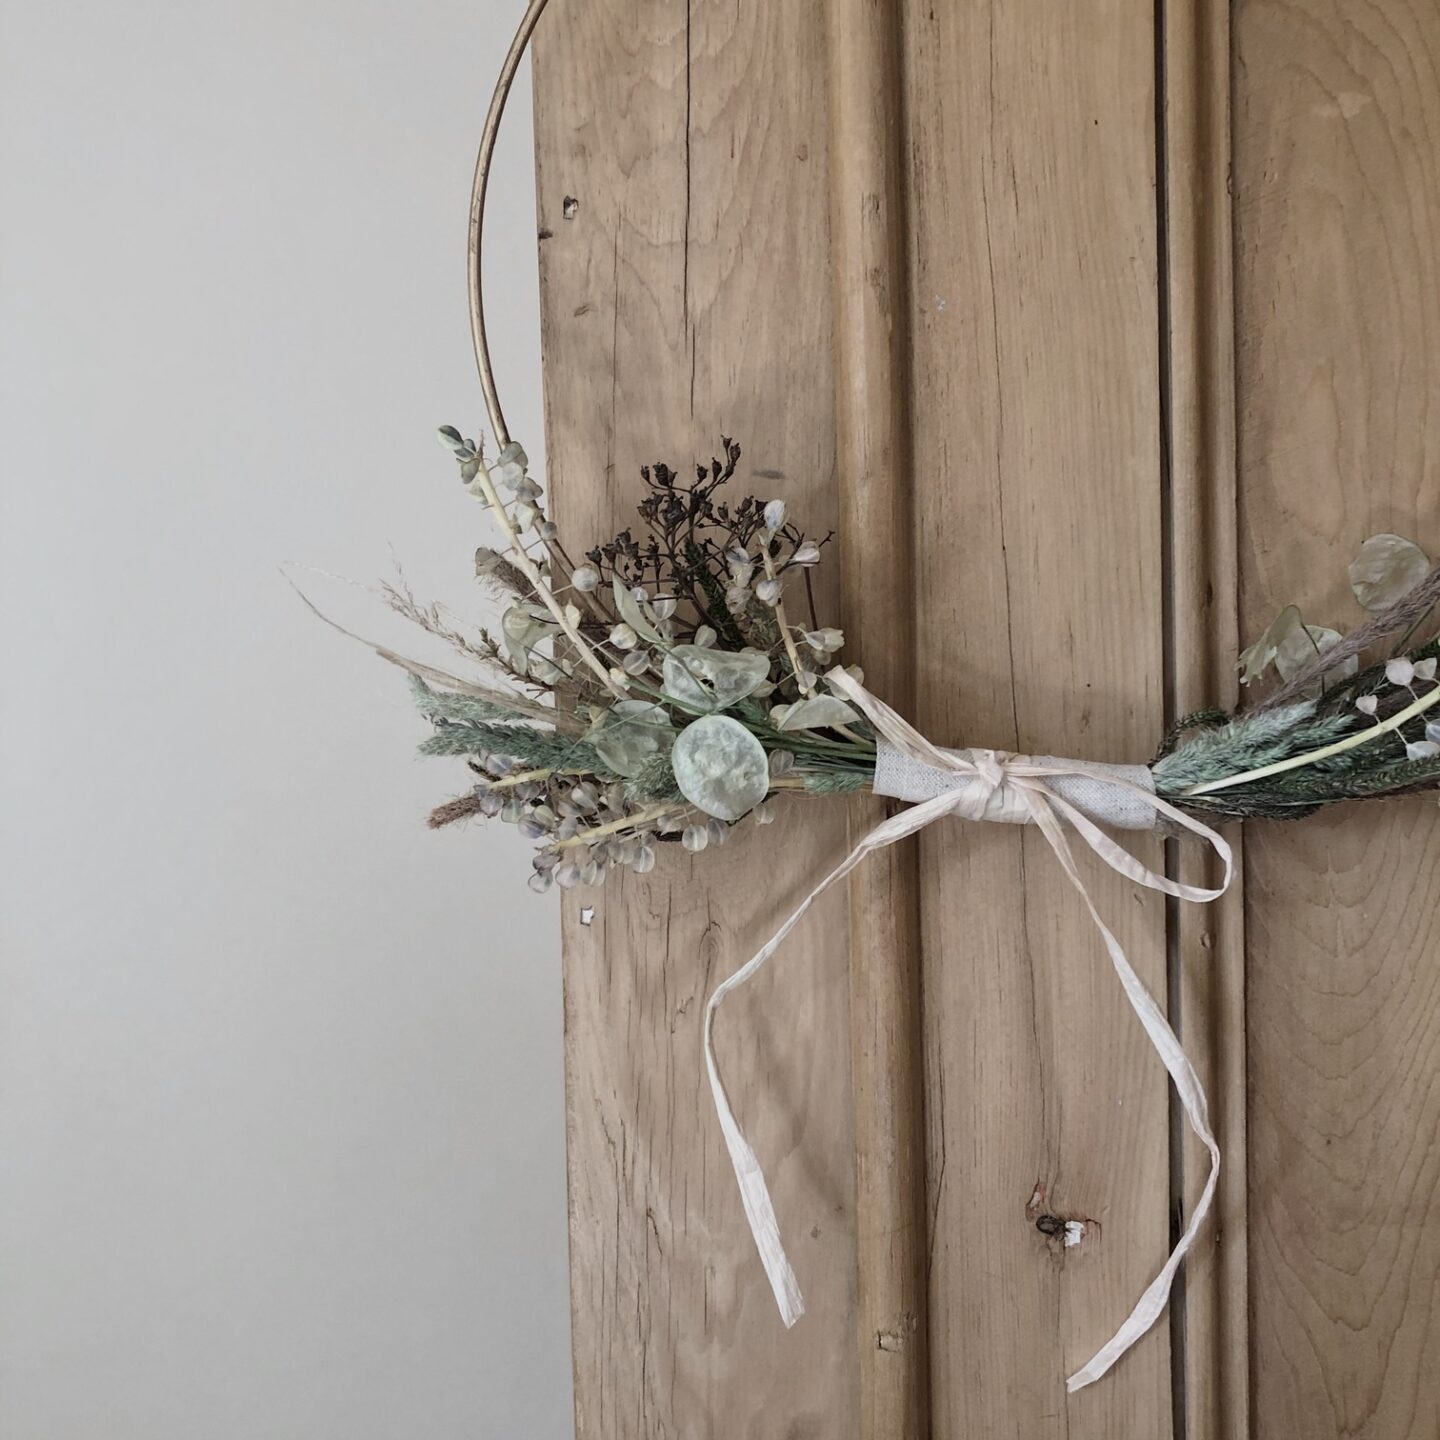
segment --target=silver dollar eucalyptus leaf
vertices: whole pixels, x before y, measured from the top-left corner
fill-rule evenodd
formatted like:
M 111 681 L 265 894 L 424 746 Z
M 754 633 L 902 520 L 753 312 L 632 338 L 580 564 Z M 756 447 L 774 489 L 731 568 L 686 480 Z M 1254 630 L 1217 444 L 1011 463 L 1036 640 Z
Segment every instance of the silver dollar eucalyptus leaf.
M 693 645 L 678 646 L 665 657 L 663 669 L 664 692 L 687 709 L 706 712 L 723 710 L 750 696 L 769 679 L 770 659 L 762 653 L 721 651 Z
M 1363 608 L 1370 611 L 1383 610 L 1399 599 L 1427 576 L 1431 567 L 1427 555 L 1413 542 L 1392 534 L 1378 534 L 1366 540 L 1349 568 L 1349 578 L 1356 597 Z
M 763 747 L 753 734 L 731 716 L 710 715 L 693 722 L 680 733 L 673 750 L 672 763 L 678 787 L 689 802 L 705 813 L 725 822 L 736 821 L 765 799 L 769 786 L 768 762 Z
M 778 728 L 783 731 L 826 728 L 860 722 L 861 718 L 852 707 L 836 697 L 828 696 L 816 696 L 783 708 L 785 713 L 776 723 Z
M 669 748 L 674 743 L 675 733 L 663 708 L 647 701 L 619 701 L 600 716 L 587 738 L 609 768 L 618 774 L 628 777 L 636 776 L 646 763 Z

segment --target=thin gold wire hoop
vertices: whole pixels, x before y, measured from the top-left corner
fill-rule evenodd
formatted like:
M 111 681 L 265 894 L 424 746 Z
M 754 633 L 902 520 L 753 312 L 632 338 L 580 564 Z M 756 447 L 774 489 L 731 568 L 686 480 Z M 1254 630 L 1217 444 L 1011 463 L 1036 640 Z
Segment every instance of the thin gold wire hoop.
M 471 200 L 468 236 L 468 287 L 472 339 L 484 402 L 498 447 L 504 447 L 511 440 L 499 400 L 485 324 L 482 267 L 483 239 L 486 202 L 494 153 L 502 118 L 520 65 L 535 28 L 549 0 L 530 0 L 503 64 L 487 114 L 476 165 Z

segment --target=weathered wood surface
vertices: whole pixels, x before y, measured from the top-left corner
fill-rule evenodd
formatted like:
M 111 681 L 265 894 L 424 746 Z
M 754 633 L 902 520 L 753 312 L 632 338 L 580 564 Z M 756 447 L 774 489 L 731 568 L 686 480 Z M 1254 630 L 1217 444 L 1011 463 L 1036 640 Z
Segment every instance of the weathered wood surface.
M 844 853 L 845 807 L 793 804 L 771 829 L 746 828 L 724 851 L 667 854 L 652 875 L 567 898 L 565 913 L 570 1198 L 577 1432 L 582 1438 L 844 1436 L 856 1433 L 855 1251 L 845 895 L 827 896 L 773 969 L 726 1006 L 716 1032 L 735 1107 L 764 1163 L 810 1313 L 785 1333 L 747 1231 L 702 1071 L 701 1024 L 706 994 L 758 946 L 812 881 L 818 861 Z M 536 39 L 537 136 L 549 475 L 560 524 L 589 543 L 633 522 L 639 466 L 659 458 L 679 467 L 716 452 L 722 429 L 746 446 L 740 482 L 784 497 L 820 535 L 836 523 L 825 62 L 820 0 L 768 5 L 608 0 L 553 6 Z M 820 585 L 833 614 L 837 576 Z
M 981 6 L 911 4 L 907 10 L 918 584 L 925 615 L 919 658 L 918 722 L 937 741 L 1119 760 L 1147 756 L 1164 724 L 1154 7 L 1130 0 L 1057 6 L 1042 0 Z M 945 1436 L 1167 1436 L 1172 1420 L 1168 1333 L 1162 1325 L 1102 1384 L 1068 1397 L 1062 1383 L 1118 1326 L 1167 1253 L 1168 1123 L 1166 1079 L 1127 1008 L 1093 929 L 1038 833 L 945 826 L 922 837 L 922 896 L 931 1150 L 931 1332 L 935 1433 Z M 1163 997 L 1166 981 L 1165 905 L 1087 864 L 1087 882 L 1148 985 Z M 1038 1191 L 1045 1212 L 1087 1222 L 1085 1239 L 1071 1250 L 1038 1233 L 1029 1205 Z M 1159 866 L 1162 847 L 1141 838 L 1137 853 Z
M 1255 1435 L 1330 1440 L 1431 1440 L 1440 1430 L 1440 816 L 1432 799 L 1372 812 L 1360 806 L 1294 829 L 1256 826 L 1248 836 L 1251 1243 Z M 1355 616 L 1344 569 L 1366 534 L 1393 529 L 1440 549 L 1440 6 L 1408 0 L 1247 0 L 1237 7 L 1235 167 L 1243 619 L 1250 636 L 1289 601 L 1317 624 Z

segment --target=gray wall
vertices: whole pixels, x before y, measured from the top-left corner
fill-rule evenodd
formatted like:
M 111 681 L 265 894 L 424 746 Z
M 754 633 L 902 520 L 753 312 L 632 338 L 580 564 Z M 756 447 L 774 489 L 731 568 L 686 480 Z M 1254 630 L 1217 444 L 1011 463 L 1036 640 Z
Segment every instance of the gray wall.
M 463 299 L 464 224 L 471 164 L 491 77 L 521 0 L 140 0 L 0 0 L 0 636 L 7 669 L 0 700 L 0 1438 L 11 1440 L 562 1437 L 570 1424 L 558 930 L 553 902 L 528 893 L 526 848 L 510 831 L 426 832 L 425 809 L 464 788 L 454 763 L 412 758 L 423 731 L 397 674 L 306 615 L 275 569 L 294 560 L 369 581 L 401 559 L 418 592 L 476 609 L 470 550 L 488 537 L 432 433 L 441 421 L 480 428 Z M 493 272 L 512 424 L 542 458 L 528 93 L 520 93 L 505 140 Z M 349 621 L 394 636 L 362 594 L 315 577 L 315 592 Z

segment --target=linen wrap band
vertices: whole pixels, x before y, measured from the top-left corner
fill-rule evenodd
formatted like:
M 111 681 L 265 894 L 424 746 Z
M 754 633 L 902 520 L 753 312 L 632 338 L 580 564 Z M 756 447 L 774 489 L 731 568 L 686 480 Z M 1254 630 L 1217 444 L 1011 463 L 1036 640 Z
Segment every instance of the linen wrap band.
M 1032 812 L 1022 793 L 1010 784 L 992 784 L 980 774 L 964 774 L 951 767 L 939 767 L 914 757 L 882 738 L 878 744 L 873 793 L 913 803 L 934 799 L 948 792 L 965 792 L 956 799 L 954 813 L 966 819 L 999 823 L 1034 824 Z M 1050 790 L 1097 823 L 1124 830 L 1150 830 L 1157 827 L 1160 817 L 1154 806 L 1135 792 L 1139 790 L 1155 793 L 1149 766 L 1117 766 L 1092 764 L 1088 774 L 1057 773 L 1050 781 Z M 1060 769 L 1068 763 L 1052 757 L 1011 756 L 1006 761 Z M 978 767 L 977 759 L 995 752 L 945 751 L 946 755 Z M 1101 778 L 1102 772 L 1119 782 Z
M 944 750 L 933 745 L 845 671 L 836 668 L 825 677 L 832 690 L 860 710 L 874 726 L 878 741 L 874 793 L 913 802 L 910 807 L 877 823 L 806 897 L 759 952 L 715 989 L 707 1003 L 703 1031 L 705 1062 L 713 1099 L 750 1228 L 784 1323 L 790 1327 L 804 1314 L 804 1301 L 784 1246 L 763 1171 L 734 1114 L 720 1074 L 713 1043 L 714 1022 L 722 1001 L 763 967 L 817 899 L 870 855 L 948 815 L 1005 823 L 1033 823 L 1039 828 L 1096 925 L 1126 998 L 1174 1084 L 1188 1123 L 1210 1155 L 1210 1171 L 1187 1227 L 1160 1270 L 1115 1334 L 1066 1384 L 1072 1393 L 1100 1379 L 1156 1322 L 1168 1302 L 1174 1276 L 1209 1214 L 1218 1182 L 1220 1151 L 1208 1121 L 1206 1097 L 1200 1080 L 1163 1013 L 1130 964 L 1117 938 L 1103 921 L 1078 870 L 1069 837 L 1076 834 L 1109 868 L 1145 887 L 1191 902 L 1213 901 L 1228 890 L 1234 869 L 1231 849 L 1219 834 L 1156 795 L 1148 767 L 1116 766 L 982 750 Z M 1098 827 L 1153 831 L 1165 819 L 1205 840 L 1224 864 L 1224 882 L 1214 890 L 1182 884 L 1150 869 Z

